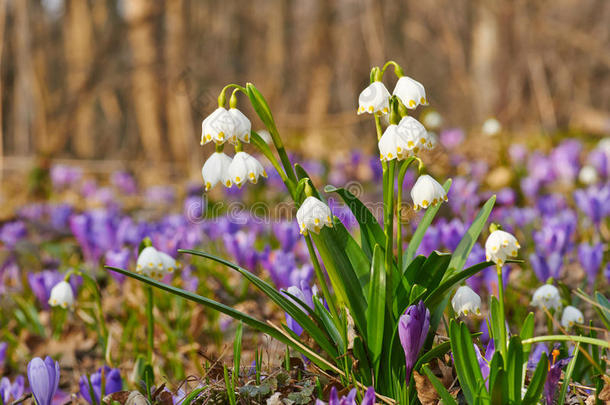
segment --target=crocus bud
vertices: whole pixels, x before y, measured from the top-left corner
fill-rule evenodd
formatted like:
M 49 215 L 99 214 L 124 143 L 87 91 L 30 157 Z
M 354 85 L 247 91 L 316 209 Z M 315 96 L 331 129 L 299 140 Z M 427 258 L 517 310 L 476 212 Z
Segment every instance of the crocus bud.
M 489 236 L 485 244 L 486 260 L 495 262 L 498 266 L 504 264 L 508 257 L 514 257 L 517 255 L 520 245 L 514 236 L 507 232 L 499 230 L 494 230 Z
M 214 152 L 207 160 L 202 168 L 202 175 L 204 182 L 206 192 L 207 191 L 218 183 L 222 183 L 226 187 L 231 187 L 232 183 L 229 173 L 229 168 L 232 162 L 231 158 L 222 152 Z
M 554 310 L 559 311 L 562 306 L 560 295 L 558 289 L 552 285 L 546 284 L 537 289 L 534 293 L 532 298 L 531 305 L 538 307 L 542 309 L 545 308 L 549 310 Z
M 213 113 L 203 120 L 202 125 L 201 145 L 203 145 L 213 141 L 217 144 L 222 144 L 226 141 L 235 133 L 237 125 L 232 115 L 223 107 L 218 107 Z
M 35 399 L 37 405 L 51 405 L 54 396 L 58 387 L 60 376 L 60 370 L 58 362 L 54 361 L 48 355 L 43 362 L 42 358 L 37 357 L 33 359 L 28 363 L 27 372 L 30 388 Z
M 459 315 L 463 314 L 463 315 L 467 316 L 470 314 L 480 314 L 480 309 L 481 299 L 470 287 L 466 286 L 459 287 L 451 301 L 454 311 Z
M 250 139 L 251 123 L 249 119 L 239 110 L 236 108 L 230 108 L 228 113 L 232 116 L 235 123 L 235 129 L 233 133 L 229 138 L 229 142 L 236 144 L 238 140 L 242 142 L 249 143 Z
M 359 95 L 359 103 L 358 114 L 368 113 L 380 115 L 387 114 L 389 113 L 389 103 L 390 93 L 382 82 L 378 81 L 375 81 L 365 88 Z
M 65 309 L 66 308 L 72 308 L 74 304 L 74 296 L 72 288 L 67 281 L 63 280 L 57 284 L 51 289 L 49 301 L 49 305 L 54 306 L 60 306 Z
M 583 314 L 580 310 L 573 306 L 566 306 L 563 312 L 561 319 L 561 325 L 565 328 L 570 328 L 577 324 L 584 324 L 584 318 Z
M 259 161 L 255 158 L 247 153 L 242 151 L 235 154 L 228 170 L 231 181 L 239 187 L 240 187 L 247 181 L 253 184 L 256 184 L 260 176 L 266 178 L 267 174 Z
M 406 383 L 409 384 L 411 373 L 428 333 L 430 324 L 430 313 L 421 300 L 417 305 L 413 305 L 407 308 L 406 312 L 399 319 L 398 331 L 401 344 L 404 350 L 406 367 Z
M 428 175 L 421 175 L 417 180 L 411 191 L 411 196 L 414 205 L 414 209 L 425 208 L 448 200 L 445 190 L 438 182 Z
M 333 226 L 332 215 L 329 207 L 314 196 L 308 196 L 298 210 L 296 216 L 300 229 L 301 234 L 306 235 L 310 231 L 318 234 L 324 225 L 331 227 Z
M 402 76 L 397 82 L 392 94 L 397 96 L 408 109 L 415 109 L 419 105 L 427 105 L 428 103 L 426 97 L 425 89 L 423 85 L 417 81 L 407 76 Z

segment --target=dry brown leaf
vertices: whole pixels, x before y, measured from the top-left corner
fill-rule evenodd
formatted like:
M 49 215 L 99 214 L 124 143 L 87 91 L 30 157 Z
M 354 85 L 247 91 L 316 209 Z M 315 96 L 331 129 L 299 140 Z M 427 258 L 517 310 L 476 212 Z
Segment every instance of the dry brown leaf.
M 602 377 L 604 381 L 604 385 L 598 396 L 599 399 L 605 401 L 610 401 L 610 377 L 606 375 Z
M 413 370 L 413 377 L 415 381 L 416 389 L 418 398 L 422 405 L 434 405 L 438 404 L 439 398 L 438 394 L 431 383 L 428 378 L 420 374 Z

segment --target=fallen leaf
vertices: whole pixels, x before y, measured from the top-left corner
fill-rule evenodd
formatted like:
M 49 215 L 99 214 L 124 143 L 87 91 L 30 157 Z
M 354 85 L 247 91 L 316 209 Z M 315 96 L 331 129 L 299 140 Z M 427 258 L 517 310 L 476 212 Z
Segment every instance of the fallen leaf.
M 439 397 L 431 382 L 428 379 L 428 378 L 420 374 L 413 370 L 413 377 L 415 381 L 416 389 L 418 398 L 422 405 L 433 405 L 438 404 Z

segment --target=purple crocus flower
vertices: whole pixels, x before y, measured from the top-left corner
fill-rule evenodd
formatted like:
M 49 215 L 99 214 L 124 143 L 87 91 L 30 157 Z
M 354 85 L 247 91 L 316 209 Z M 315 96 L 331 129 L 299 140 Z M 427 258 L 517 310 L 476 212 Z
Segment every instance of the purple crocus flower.
M 469 220 L 473 215 L 476 208 L 478 207 L 480 200 L 478 193 L 479 184 L 473 180 L 468 180 L 463 177 L 456 177 L 454 180 L 448 194 L 449 204 L 454 214 L 458 215 L 465 220 Z
M 452 149 L 460 145 L 463 141 L 465 137 L 464 131 L 456 127 L 451 129 L 443 130 L 440 134 L 440 141 L 442 145 L 449 149 Z
M 406 382 L 408 386 L 410 380 L 412 369 L 425 342 L 430 326 L 430 313 L 421 300 L 419 303 L 408 307 L 405 313 L 400 317 L 399 321 L 398 330 L 400 341 L 405 353 L 406 375 Z
M 293 221 L 283 221 L 279 222 L 272 223 L 272 228 L 274 236 L 276 237 L 284 251 L 291 251 L 299 240 L 301 236 L 298 225 Z
M 594 285 L 596 279 L 602 264 L 604 245 L 601 243 L 590 245 L 586 243 L 583 243 L 578 246 L 578 254 L 580 263 L 587 274 L 588 281 L 590 285 Z
M 70 204 L 64 203 L 60 203 L 62 204 L 49 205 L 49 217 L 50 223 L 53 229 L 57 231 L 66 231 L 69 227 L 69 218 L 73 212 L 73 208 Z
M 44 361 L 41 358 L 37 357 L 33 359 L 28 363 L 27 370 L 28 381 L 33 395 L 36 401 L 37 405 L 51 405 L 54 396 L 58 387 L 60 376 L 60 372 L 59 363 L 47 356 Z
M 6 354 L 8 346 L 8 343 L 6 342 L 0 342 L 0 368 L 1 370 L 4 366 L 6 358 Z
M 137 191 L 137 185 L 134 177 L 129 173 L 125 171 L 117 171 L 112 174 L 111 179 L 111 183 L 119 190 L 124 194 L 129 195 L 134 195 Z
M 602 220 L 610 214 L 610 185 L 606 185 L 601 187 L 592 186 L 585 190 L 580 189 L 575 191 L 573 196 L 577 206 L 584 212 L 595 225 L 599 226 Z
M 546 255 L 536 253 L 530 254 L 530 263 L 539 281 L 545 284 L 550 277 L 555 279 L 559 278 L 561 269 L 563 264 L 563 257 L 557 252 L 552 252 Z
M 530 354 L 527 365 L 527 368 L 531 370 L 535 370 L 538 364 L 543 353 L 548 353 L 548 347 L 543 343 L 539 343 L 534 346 L 534 347 Z
M 577 139 L 569 139 L 564 141 L 551 152 L 549 158 L 554 173 L 557 178 L 564 183 L 568 184 L 572 184 L 576 178 L 580 169 L 579 155 L 582 149 L 582 145 Z
M 59 189 L 66 188 L 73 185 L 81 179 L 82 175 L 82 171 L 80 168 L 61 164 L 57 164 L 52 166 L 50 170 L 50 177 L 54 188 Z
M 286 292 L 297 298 L 301 301 L 306 304 L 313 309 L 313 291 L 307 284 L 301 283 L 300 288 L 296 286 L 291 286 L 287 288 Z M 286 322 L 288 327 L 296 334 L 300 336 L 302 334 L 303 330 L 302 326 L 295 321 L 290 315 L 286 314 Z M 307 313 L 307 310 L 289 296 L 283 292 L 282 293 L 292 302 L 304 312 Z
M 259 261 L 259 257 L 258 253 L 255 249 L 256 235 L 254 232 L 239 231 L 234 234 L 227 234 L 223 235 L 224 244 L 227 251 L 240 266 L 250 270 L 254 270 Z
M 336 387 L 333 386 L 331 389 L 328 405 L 357 405 L 355 400 L 357 392 L 355 388 L 349 391 L 348 395 L 341 398 L 338 397 L 338 393 Z
M 88 379 L 86 375 L 81 376 L 79 383 L 81 396 L 88 402 L 91 404 L 97 403 L 101 403 L 101 399 L 105 396 L 122 390 L 122 379 L 118 368 L 111 369 L 109 366 L 103 366 L 94 373 Z M 89 383 L 90 381 L 95 397 L 95 401 L 92 400 L 89 389 Z M 102 374 L 103 373 L 105 382 L 104 391 L 103 393 L 101 392 Z
M 495 352 L 495 347 L 494 340 L 490 339 L 487 345 L 484 356 L 482 355 L 478 346 L 474 344 L 475 353 L 477 357 L 478 363 L 481 369 L 482 376 L 485 381 L 487 388 L 489 388 L 489 381 L 488 379 L 490 371 L 490 364 L 493 356 Z
M 25 225 L 22 221 L 14 221 L 5 223 L 0 229 L 0 241 L 9 249 L 14 248 L 17 243 L 26 237 L 27 233 L 27 229 Z
M 18 375 L 12 384 L 7 377 L 0 378 L 0 398 L 2 403 L 6 404 L 10 403 L 12 397 L 12 401 L 16 401 L 23 395 L 25 384 L 25 379 L 22 375 Z
M 132 250 L 128 248 L 123 248 L 118 250 L 113 250 L 106 253 L 105 257 L 106 261 L 105 265 L 119 268 L 126 269 L 129 267 L 129 262 L 132 255 Z M 110 274 L 118 283 L 122 283 L 125 279 L 125 275 L 112 271 L 111 270 Z
M 550 366 L 544 386 L 544 392 L 545 400 L 547 405 L 552 405 L 554 400 L 562 370 L 569 362 L 570 358 L 562 359 L 558 361 L 555 361 L 557 356 L 559 353 L 559 349 L 554 349 L 552 353 L 552 365 Z
M 522 164 L 525 160 L 527 156 L 528 152 L 527 148 L 524 145 L 520 144 L 513 144 L 509 147 L 508 151 L 511 161 L 516 164 Z
M 459 218 L 455 218 L 450 221 L 445 223 L 439 223 L 440 227 L 441 235 L 441 239 L 444 246 L 450 251 L 454 251 L 457 247 L 467 229 L 463 222 L 458 219 Z

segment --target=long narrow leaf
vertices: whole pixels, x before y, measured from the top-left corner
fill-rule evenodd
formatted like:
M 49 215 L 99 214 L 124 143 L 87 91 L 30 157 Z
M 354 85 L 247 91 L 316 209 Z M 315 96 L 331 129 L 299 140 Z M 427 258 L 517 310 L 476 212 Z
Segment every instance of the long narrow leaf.
M 522 400 L 521 405 L 532 405 L 537 404 L 543 390 L 548 371 L 548 361 L 547 357 L 545 353 L 543 353 L 537 366 L 535 370 L 527 390 Z
M 432 372 L 427 365 L 424 364 L 422 367 L 422 370 L 434 387 L 436 391 L 439 395 L 445 405 L 457 405 L 457 402 L 451 395 L 442 383 Z
M 378 371 L 380 358 L 384 336 L 385 306 L 386 284 L 386 273 L 384 265 L 384 256 L 381 248 L 378 244 L 374 246 L 373 260 L 371 270 L 368 296 L 367 319 L 367 336 L 366 343 L 371 354 L 371 358 L 376 371 Z
M 507 354 L 508 358 L 507 361 L 507 372 L 508 394 L 509 400 L 514 403 L 518 403 L 521 398 L 521 390 L 523 367 L 523 347 L 520 338 L 517 336 L 513 336 L 510 341 Z

